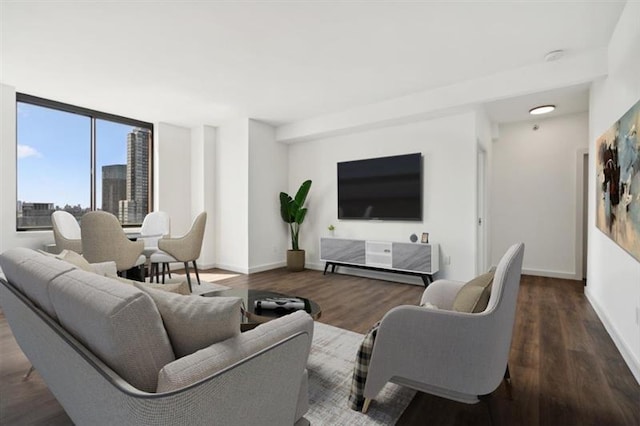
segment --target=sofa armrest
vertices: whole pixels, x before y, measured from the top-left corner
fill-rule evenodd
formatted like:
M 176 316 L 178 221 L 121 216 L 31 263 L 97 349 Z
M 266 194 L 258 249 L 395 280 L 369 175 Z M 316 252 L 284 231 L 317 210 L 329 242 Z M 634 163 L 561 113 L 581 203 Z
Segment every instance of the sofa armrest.
M 108 261 L 104 262 L 95 263 L 91 264 L 92 271 L 97 274 L 104 276 L 117 276 L 117 272 L 116 263 L 113 261 Z
M 305 360 L 307 359 L 313 334 L 313 319 L 305 312 L 299 311 L 260 325 L 254 329 L 229 339 L 222 341 L 165 365 L 159 372 L 157 392 L 168 392 L 183 388 L 199 381 L 290 336 L 300 332 L 304 332 L 309 335 L 309 346 L 306 351 Z
M 460 289 L 464 286 L 465 282 L 446 280 L 437 280 L 428 286 L 423 293 L 420 304 L 423 304 L 427 302 L 436 306 L 440 309 L 448 310 L 452 309 L 454 299 Z

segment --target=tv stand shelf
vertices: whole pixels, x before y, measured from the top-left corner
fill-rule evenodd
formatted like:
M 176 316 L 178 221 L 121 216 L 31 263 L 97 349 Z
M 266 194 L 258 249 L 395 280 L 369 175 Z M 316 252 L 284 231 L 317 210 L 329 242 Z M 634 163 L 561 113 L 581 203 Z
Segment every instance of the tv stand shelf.
M 425 288 L 432 280 L 434 275 L 439 269 L 439 244 L 430 244 L 408 243 L 335 238 L 320 238 L 320 260 L 325 262 L 324 275 L 330 266 L 332 274 L 340 266 L 344 266 L 372 270 L 418 276 L 422 278 Z

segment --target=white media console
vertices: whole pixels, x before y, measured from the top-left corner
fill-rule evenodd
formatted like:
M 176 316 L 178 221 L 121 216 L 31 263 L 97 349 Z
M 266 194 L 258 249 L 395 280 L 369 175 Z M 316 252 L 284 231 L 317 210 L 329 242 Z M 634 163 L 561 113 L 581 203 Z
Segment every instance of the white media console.
M 422 278 L 425 287 L 432 281 L 432 277 L 439 269 L 439 244 L 430 244 L 375 241 L 327 237 L 320 239 L 320 261 L 326 262 L 323 274 L 326 274 L 328 267 L 332 267 L 331 272 L 335 272 L 336 267 L 343 266 L 361 268 L 419 276 Z

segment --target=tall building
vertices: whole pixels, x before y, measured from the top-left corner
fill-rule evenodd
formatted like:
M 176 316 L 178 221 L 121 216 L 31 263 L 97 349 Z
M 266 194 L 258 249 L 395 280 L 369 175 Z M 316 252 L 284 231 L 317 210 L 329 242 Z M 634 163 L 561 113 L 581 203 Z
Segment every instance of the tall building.
M 127 137 L 126 192 L 126 200 L 122 200 L 119 204 L 119 218 L 122 224 L 141 223 L 144 217 L 148 213 L 149 181 L 149 152 L 150 130 L 146 129 L 136 128 L 129 133 Z
M 102 167 L 102 210 L 109 212 L 119 217 L 119 201 L 127 199 L 127 189 L 126 185 L 127 179 L 127 165 L 123 164 L 118 164 L 114 165 L 107 165 Z
M 39 227 L 45 228 L 51 226 L 51 214 L 55 211 L 53 203 L 33 202 L 21 202 L 22 210 L 22 215 L 17 217 L 17 225 L 18 229 L 26 228 Z

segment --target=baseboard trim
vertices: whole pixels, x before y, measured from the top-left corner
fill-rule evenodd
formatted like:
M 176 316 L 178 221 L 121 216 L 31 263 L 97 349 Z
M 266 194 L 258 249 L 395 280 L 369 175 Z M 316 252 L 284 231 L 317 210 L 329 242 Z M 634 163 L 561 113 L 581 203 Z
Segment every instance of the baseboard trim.
M 250 267 L 248 271 L 249 274 L 261 272 L 269 270 L 281 268 L 287 265 L 285 261 L 279 261 L 281 262 L 277 262 L 266 264 Z
M 522 274 L 527 275 L 555 278 L 573 280 L 581 280 L 582 277 L 574 273 L 553 271 L 532 269 L 526 269 L 522 268 Z
M 248 268 L 244 267 L 240 267 L 235 265 L 223 264 L 218 263 L 215 267 L 219 269 L 227 270 L 228 271 L 240 273 L 244 274 L 248 274 Z
M 605 312 L 589 291 L 588 285 L 585 289 L 585 295 L 609 334 L 633 375 L 640 386 L 640 361 L 636 358 L 631 350 L 627 346 L 617 331 L 615 327 L 611 322 Z

